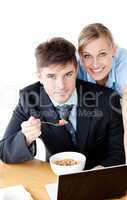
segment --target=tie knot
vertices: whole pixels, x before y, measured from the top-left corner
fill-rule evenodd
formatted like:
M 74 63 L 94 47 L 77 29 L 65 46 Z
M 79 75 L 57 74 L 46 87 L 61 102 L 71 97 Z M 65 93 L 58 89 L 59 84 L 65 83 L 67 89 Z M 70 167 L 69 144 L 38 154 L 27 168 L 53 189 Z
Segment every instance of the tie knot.
M 57 109 L 60 119 L 63 119 L 68 120 L 70 113 L 72 109 L 73 105 L 69 105 L 65 104 L 66 105 L 58 106 L 55 108 Z

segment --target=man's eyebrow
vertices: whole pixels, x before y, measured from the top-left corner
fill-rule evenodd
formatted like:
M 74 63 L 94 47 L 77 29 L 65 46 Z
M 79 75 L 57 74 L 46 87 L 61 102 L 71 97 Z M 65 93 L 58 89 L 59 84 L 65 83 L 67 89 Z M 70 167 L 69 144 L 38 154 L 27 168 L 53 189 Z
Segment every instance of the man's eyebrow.
M 57 74 L 52 73 L 48 73 L 47 76 L 52 76 Z
M 65 73 L 68 74 L 74 72 L 73 70 L 69 71 Z

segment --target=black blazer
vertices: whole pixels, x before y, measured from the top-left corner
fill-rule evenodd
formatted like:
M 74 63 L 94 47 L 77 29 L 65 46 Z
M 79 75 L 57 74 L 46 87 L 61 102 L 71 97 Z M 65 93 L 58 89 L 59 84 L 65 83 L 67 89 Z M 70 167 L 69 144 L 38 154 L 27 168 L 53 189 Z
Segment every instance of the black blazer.
M 89 169 L 97 165 L 101 165 L 106 166 L 116 165 L 125 163 L 125 158 L 123 140 L 123 125 L 121 113 L 120 102 L 119 96 L 111 89 L 106 88 L 102 86 L 78 80 L 77 79 L 76 85 L 78 97 L 77 116 L 77 129 L 76 133 L 77 139 L 77 149 L 74 149 L 69 136 L 68 132 L 65 127 L 55 127 L 47 124 L 43 124 L 42 129 L 42 133 L 40 137 L 43 141 L 48 152 L 47 156 L 47 160 L 50 155 L 60 152 L 65 151 L 75 151 L 80 152 L 86 155 L 86 169 Z M 7 128 L 4 136 L 5 140 L 0 143 L 0 156 L 3 161 L 9 163 L 21 162 L 33 159 L 36 152 L 36 148 L 35 142 L 29 147 L 27 146 L 25 137 L 21 130 L 21 123 L 27 120 L 32 115 L 38 117 L 42 120 L 54 122 L 54 123 L 58 122 L 58 117 L 54 107 L 43 87 L 39 82 L 36 83 L 25 88 L 20 91 L 20 97 L 19 102 L 13 113 L 13 115 Z

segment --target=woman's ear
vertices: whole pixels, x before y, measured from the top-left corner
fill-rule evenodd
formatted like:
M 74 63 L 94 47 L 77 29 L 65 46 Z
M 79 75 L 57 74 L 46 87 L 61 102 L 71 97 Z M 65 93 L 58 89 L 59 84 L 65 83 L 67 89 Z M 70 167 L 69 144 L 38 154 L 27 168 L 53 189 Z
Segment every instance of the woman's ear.
M 112 50 L 112 57 L 114 57 L 116 53 L 117 49 L 117 47 L 114 43 L 113 45 Z
M 76 76 L 78 74 L 79 68 L 79 62 L 77 62 L 76 71 Z
M 78 66 L 79 64 L 83 65 L 83 58 L 81 53 L 79 53 L 79 57 Z

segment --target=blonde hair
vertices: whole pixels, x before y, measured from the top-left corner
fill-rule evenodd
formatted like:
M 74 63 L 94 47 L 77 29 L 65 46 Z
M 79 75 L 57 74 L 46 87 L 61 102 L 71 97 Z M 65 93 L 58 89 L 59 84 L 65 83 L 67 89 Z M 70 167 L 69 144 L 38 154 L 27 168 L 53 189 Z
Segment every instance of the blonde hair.
M 97 39 L 101 37 L 107 38 L 106 39 L 110 42 L 112 43 L 110 44 L 114 44 L 114 42 L 112 34 L 108 28 L 102 24 L 100 23 L 92 23 L 94 24 L 90 24 L 83 28 L 79 36 L 78 41 L 78 50 L 80 54 L 83 48 L 84 47 L 90 42 L 95 39 Z

